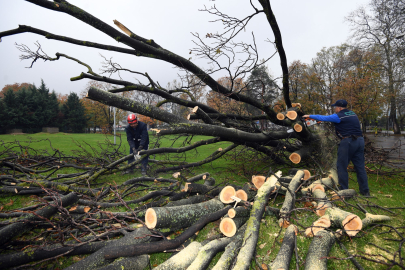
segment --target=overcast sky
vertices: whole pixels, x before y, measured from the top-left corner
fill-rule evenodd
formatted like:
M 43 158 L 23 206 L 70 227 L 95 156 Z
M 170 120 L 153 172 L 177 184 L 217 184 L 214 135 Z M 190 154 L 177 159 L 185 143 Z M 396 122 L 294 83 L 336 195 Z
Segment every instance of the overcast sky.
M 254 12 L 248 0 L 202 0 L 198 1 L 194 0 L 118 0 L 114 1 L 100 0 L 70 0 L 69 2 L 83 9 L 114 27 L 113 20 L 118 20 L 135 33 L 148 39 L 154 39 L 159 45 L 184 57 L 190 57 L 189 53 L 191 48 L 195 47 L 191 33 L 198 33 L 204 37 L 208 33 L 220 32 L 223 28 L 222 23 L 209 23 L 217 17 L 197 10 L 214 5 L 224 13 L 241 18 Z M 171 65 L 157 60 L 119 54 L 68 44 L 48 39 L 30 32 L 2 38 L 0 45 L 0 90 L 7 84 L 28 82 L 39 85 L 42 78 L 50 89 L 63 94 L 74 92 L 79 93 L 85 89 L 88 79 L 71 83 L 70 78 L 87 71 L 83 66 L 66 59 L 53 62 L 38 61 L 31 69 L 27 68 L 32 62 L 19 60 L 20 53 L 14 44 L 24 44 L 35 50 L 35 41 L 40 43 L 44 51 L 53 58 L 57 52 L 66 54 L 90 65 L 96 73 L 100 71 L 102 59 L 100 54 L 119 63 L 124 67 L 139 72 L 146 72 L 163 86 L 177 78 L 178 70 Z M 344 17 L 362 5 L 366 6 L 370 0 L 279 0 L 270 1 L 281 31 L 288 62 L 299 60 L 308 64 L 323 47 L 335 46 L 346 42 L 350 31 L 349 25 L 344 22 Z M 126 45 L 121 44 L 95 29 L 68 15 L 39 7 L 23 0 L 0 0 L 0 31 L 15 29 L 19 24 L 35 27 L 56 34 L 83 40 L 124 47 Z M 274 51 L 273 46 L 264 40 L 274 38 L 264 14 L 260 14 L 253 19 L 240 38 L 249 43 L 254 32 L 261 58 L 269 57 Z M 275 78 L 281 75 L 278 56 L 272 59 L 267 65 Z M 207 67 L 207 60 L 197 60 L 197 65 Z M 123 74 L 125 79 L 135 81 L 136 76 Z M 252 0 L 256 7 L 260 7 L 258 0 Z M 217 73 L 216 78 L 222 75 Z

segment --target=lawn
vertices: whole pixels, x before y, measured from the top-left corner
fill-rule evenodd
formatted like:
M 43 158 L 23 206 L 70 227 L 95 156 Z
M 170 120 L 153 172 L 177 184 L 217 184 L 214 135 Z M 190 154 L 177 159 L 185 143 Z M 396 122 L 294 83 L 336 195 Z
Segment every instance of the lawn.
M 404 237 L 405 202 L 403 195 L 405 184 L 405 173 L 399 173 L 395 175 L 383 175 L 369 174 L 369 182 L 372 198 L 367 199 L 356 197 L 347 201 L 351 205 L 362 204 L 370 213 L 388 215 L 393 219 L 383 226 L 371 227 L 361 232 L 355 237 L 351 239 L 342 239 L 342 243 L 352 255 L 366 256 L 375 260 L 381 260 L 392 259 L 392 254 L 398 250 L 400 244 L 405 242 L 390 227 L 402 227 L 398 230 Z M 27 151 L 42 150 L 52 154 L 56 149 L 68 155 L 75 155 L 86 150 L 89 155 L 98 151 L 102 152 L 99 148 L 112 147 L 113 136 L 100 134 L 68 134 L 64 133 L 50 134 L 39 133 L 27 135 L 0 135 L 0 154 L 13 142 L 18 142 L 23 148 L 28 145 Z M 242 185 L 251 179 L 252 175 L 266 174 L 268 170 L 268 164 L 265 159 L 239 146 L 220 159 L 205 164 L 199 167 L 191 168 L 180 171 L 186 178 L 204 172 L 209 172 L 216 180 L 216 184 L 223 183 Z M 280 232 L 276 216 L 266 216 L 262 221 L 256 257 L 258 264 L 264 263 L 269 264 L 276 256 L 283 238 L 284 230 Z M 205 145 L 182 155 L 167 154 L 157 155 L 149 158 L 159 160 L 169 159 L 178 161 L 197 162 L 207 157 L 215 150 L 229 146 L 230 142 L 220 142 L 212 144 Z M 210 137 L 198 136 L 189 137 L 185 140 L 172 135 L 162 139 L 151 134 L 150 148 L 158 147 L 181 147 Z M 0 206 L 3 212 L 37 203 L 35 198 L 12 195 L 2 194 L 0 201 Z M 329 254 L 328 269 L 356 269 L 350 260 L 339 260 L 335 258 L 348 258 L 337 242 Z M 293 216 L 293 223 L 308 226 L 318 218 L 305 203 L 297 203 L 296 207 L 304 210 L 295 212 Z M 141 176 L 138 170 L 134 175 L 122 175 L 118 172 L 102 176 L 93 183 L 98 186 L 104 186 L 115 183 L 119 185 L 133 177 Z M 301 232 L 297 238 L 298 255 L 300 259 L 298 263 L 300 269 L 304 268 L 303 262 L 312 238 L 304 237 Z M 197 236 L 197 241 L 202 241 L 209 235 L 218 233 L 218 221 L 206 226 Z M 386 269 L 387 267 L 369 260 L 357 258 L 364 269 Z M 171 254 L 163 253 L 151 255 L 151 265 L 157 265 L 168 258 Z M 363 218 L 366 216 L 355 207 L 351 207 L 339 202 L 338 206 Z M 59 259 L 60 267 L 65 267 L 85 256 L 78 256 L 71 258 Z M 118 148 L 121 139 L 117 138 L 117 147 L 123 154 L 128 152 L 125 134 L 121 134 L 122 145 Z M 280 195 L 268 202 L 270 206 L 280 208 L 285 198 Z M 355 173 L 350 173 L 350 187 L 358 190 Z M 132 195 L 128 198 L 133 199 L 144 195 L 149 191 L 145 190 Z M 290 166 L 279 167 L 272 165 L 274 170 L 282 170 L 285 174 Z M 72 173 L 78 170 L 71 168 L 66 168 L 57 173 Z M 396 214 L 390 213 L 383 209 L 375 208 L 373 204 L 388 208 Z M 172 178 L 173 171 L 158 175 L 167 178 Z M 289 268 L 295 269 L 296 263 L 294 255 Z M 114 211 L 128 211 L 123 207 L 108 209 Z M 27 237 L 34 237 L 36 232 L 32 231 Z M 405 256 L 404 247 L 401 256 Z M 305 230 L 299 226 L 300 232 Z M 251 269 L 255 269 L 254 262 Z M 135 207 L 138 205 L 129 205 Z

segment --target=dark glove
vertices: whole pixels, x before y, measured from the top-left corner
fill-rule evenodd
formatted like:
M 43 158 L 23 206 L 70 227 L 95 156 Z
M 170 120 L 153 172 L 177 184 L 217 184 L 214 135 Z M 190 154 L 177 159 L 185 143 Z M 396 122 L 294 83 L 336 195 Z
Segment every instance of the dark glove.
M 134 156 L 135 155 L 138 153 L 138 150 L 135 148 L 132 148 Z

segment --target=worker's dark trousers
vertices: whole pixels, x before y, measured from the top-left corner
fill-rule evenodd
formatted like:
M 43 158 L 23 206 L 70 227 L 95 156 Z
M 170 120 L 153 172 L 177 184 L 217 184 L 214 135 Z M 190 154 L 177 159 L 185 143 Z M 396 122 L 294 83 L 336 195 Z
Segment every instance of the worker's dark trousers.
M 349 189 L 348 181 L 348 177 L 347 166 L 351 160 L 353 164 L 357 175 L 357 180 L 359 185 L 359 189 L 361 194 L 365 194 L 369 192 L 368 182 L 367 175 L 365 170 L 364 151 L 364 138 L 360 137 L 353 141 L 352 137 L 341 140 L 338 150 L 338 154 L 337 167 L 338 174 L 340 187 L 342 189 Z
M 148 161 L 149 156 L 146 156 L 144 159 L 143 156 L 140 157 L 143 158 L 141 162 L 142 168 L 147 169 Z M 128 164 L 135 162 L 135 160 L 133 156 L 132 158 L 128 160 Z M 131 147 L 130 150 L 130 154 L 133 154 L 133 151 Z M 142 150 L 148 150 L 148 146 L 145 147 L 147 148 Z

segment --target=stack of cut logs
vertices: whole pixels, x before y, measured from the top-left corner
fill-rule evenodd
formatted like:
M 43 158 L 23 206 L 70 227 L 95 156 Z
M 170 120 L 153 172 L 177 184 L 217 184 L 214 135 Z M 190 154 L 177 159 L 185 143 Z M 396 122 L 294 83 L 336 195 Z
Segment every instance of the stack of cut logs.
M 311 182 L 311 175 L 309 171 L 292 169 L 288 176 L 282 177 L 281 172 L 276 173 L 268 178 L 261 176 L 252 176 L 252 183 L 248 183 L 241 187 L 232 186 L 214 187 L 212 182 L 203 184 L 185 183 L 184 191 L 196 194 L 203 194 L 213 190 L 219 196 L 210 200 L 193 204 L 177 206 L 149 208 L 146 212 L 145 217 L 146 226 L 150 229 L 167 228 L 176 229 L 189 227 L 208 216 L 222 211 L 223 215 L 219 228 L 224 237 L 200 243 L 196 242 L 189 243 L 185 248 L 155 269 L 206 269 L 215 255 L 219 252 L 225 250 L 221 257 L 213 269 L 248 269 L 256 247 L 261 218 L 265 215 L 274 215 L 278 217 L 280 227 L 287 228 L 278 256 L 267 269 L 289 269 L 289 263 L 295 247 L 295 238 L 298 232 L 297 227 L 290 222 L 290 216 L 299 192 L 306 197 L 312 198 L 316 214 L 321 217 L 305 230 L 306 237 L 320 236 L 313 239 L 307 254 L 305 269 L 326 269 L 326 258 L 336 238 L 346 234 L 353 237 L 363 228 L 372 222 L 389 220 L 389 217 L 385 216 L 366 214 L 366 218 L 362 219 L 356 215 L 333 206 L 335 201 L 356 196 L 356 191 L 350 190 L 336 191 L 336 174 L 333 170 L 328 177 Z M 285 194 L 285 199 L 281 209 L 273 208 L 267 206 L 270 194 L 279 193 Z M 327 189 L 334 190 L 329 198 L 325 193 Z M 331 231 L 331 227 L 338 228 L 336 232 Z
M 179 181 L 171 179 L 132 179 L 123 184 L 129 184 L 147 180 L 156 182 L 163 181 L 171 183 L 170 187 L 179 187 L 181 181 L 184 185 L 180 194 L 169 190 L 153 191 L 144 198 L 151 198 L 152 194 L 162 197 L 154 203 L 159 207 L 141 208 L 133 212 L 139 219 L 144 220 L 144 224 L 136 224 L 120 239 L 81 244 L 74 247 L 58 246 L 29 253 L 24 252 L 0 255 L 0 265 L 6 268 L 35 260 L 43 259 L 47 256 L 54 256 L 92 253 L 93 254 L 67 268 L 72 269 L 144 269 L 149 263 L 149 254 L 159 252 L 173 252 L 171 258 L 159 265 L 154 269 L 206 269 L 217 253 L 224 251 L 218 261 L 212 269 L 249 269 L 258 241 L 260 227 L 263 216 L 276 216 L 280 227 L 286 229 L 281 246 L 274 262 L 261 268 L 274 269 L 289 269 L 289 265 L 296 246 L 296 236 L 299 232 L 291 217 L 291 213 L 295 210 L 295 203 L 299 196 L 314 206 L 313 211 L 320 218 L 302 232 L 307 237 L 313 237 L 305 259 L 305 269 L 326 269 L 328 254 L 336 239 L 344 235 L 353 236 L 372 223 L 389 220 L 389 216 L 365 214 L 365 219 L 336 207 L 336 201 L 358 196 L 354 190 L 337 190 L 337 173 L 332 169 L 327 177 L 317 179 L 307 170 L 291 169 L 286 177 L 280 171 L 268 176 L 253 176 L 251 183 L 247 183 L 242 187 L 231 185 L 227 186 L 215 185 L 215 180 L 206 173 L 187 179 L 179 173 L 172 175 L 183 180 Z M 221 234 L 208 238 L 202 242 L 193 241 L 198 232 L 207 224 L 214 221 L 220 221 L 219 228 Z M 3 228 L 10 237 L 3 241 L 4 243 L 22 231 L 28 229 L 27 224 L 16 223 Z M 286 195 L 281 209 L 268 206 L 269 197 L 278 194 Z M 105 218 L 114 214 L 117 220 L 132 213 L 122 213 L 101 212 L 91 218 Z M 91 207 L 73 206 L 70 211 L 86 215 Z M 79 199 L 73 193 L 65 198 L 75 198 L 74 202 L 95 206 L 95 202 Z M 180 229 L 185 230 L 173 240 L 167 236 Z M 103 207 L 114 207 L 117 203 L 99 203 Z M 204 184 L 195 183 L 203 179 Z M 171 230 L 165 233 L 162 229 Z

